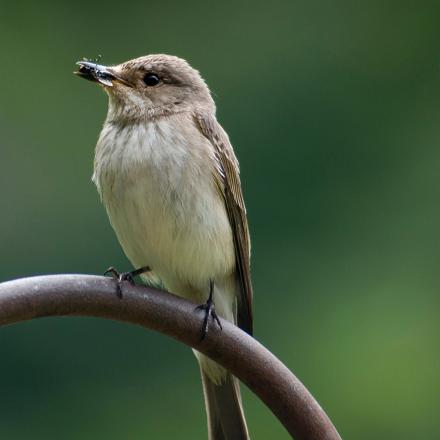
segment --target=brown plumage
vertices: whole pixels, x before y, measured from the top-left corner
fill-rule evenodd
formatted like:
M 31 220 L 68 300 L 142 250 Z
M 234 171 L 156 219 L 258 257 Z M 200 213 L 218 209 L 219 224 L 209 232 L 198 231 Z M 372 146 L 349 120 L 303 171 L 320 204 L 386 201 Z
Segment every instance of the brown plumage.
M 227 134 L 213 116 L 196 112 L 195 117 L 203 134 L 207 137 L 215 148 L 218 165 L 215 175 L 216 181 L 225 203 L 233 234 L 236 259 L 237 274 L 241 285 L 241 294 L 239 300 L 237 322 L 238 326 L 252 335 L 253 329 L 252 303 L 253 297 L 250 269 L 250 241 L 246 210 L 242 193 L 239 172 L 239 166 Z
M 79 76 L 100 83 L 109 96 L 109 111 L 96 147 L 93 179 L 100 193 L 112 225 L 127 256 L 136 268 L 147 266 L 152 270 L 142 275 L 145 281 L 160 281 L 167 290 L 200 304 L 205 302 L 212 287 L 215 310 L 221 317 L 237 324 L 247 332 L 252 334 L 252 288 L 250 272 L 250 244 L 246 213 L 240 182 L 238 162 L 228 137 L 216 120 L 214 102 L 206 84 L 198 72 L 182 59 L 167 55 L 149 55 L 111 67 L 101 66 L 91 62 L 80 62 Z M 199 353 L 194 352 L 200 364 L 211 440 L 247 440 L 249 436 L 243 412 L 238 381 L 221 366 Z

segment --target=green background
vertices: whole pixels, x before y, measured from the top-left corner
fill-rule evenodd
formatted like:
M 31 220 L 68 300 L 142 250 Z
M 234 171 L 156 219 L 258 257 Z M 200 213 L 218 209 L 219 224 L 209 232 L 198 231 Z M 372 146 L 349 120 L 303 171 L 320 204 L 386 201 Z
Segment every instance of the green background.
M 106 97 L 98 87 L 72 76 L 75 60 L 103 54 L 102 63 L 118 63 L 140 55 L 164 52 L 182 56 L 201 71 L 215 95 L 219 119 L 230 135 L 240 162 L 252 236 L 256 336 L 298 375 L 330 415 L 344 439 L 440 439 L 439 327 L 440 247 L 438 227 L 440 219 L 439 181 L 440 159 L 440 7 L 438 2 L 382 1 L 359 2 L 337 1 L 234 2 L 180 1 L 35 2 L 25 1 L 2 3 L 0 18 L 1 79 L 0 84 L 0 280 L 45 273 L 102 273 L 111 263 L 121 269 L 129 269 L 90 180 L 94 147 L 106 110 Z M 49 318 L 0 329 L 0 438 L 5 439 L 145 439 L 206 439 L 202 395 L 195 361 L 189 349 L 166 337 L 120 323 L 86 318 Z M 288 435 L 262 403 L 245 389 L 245 408 L 253 439 L 288 439 Z

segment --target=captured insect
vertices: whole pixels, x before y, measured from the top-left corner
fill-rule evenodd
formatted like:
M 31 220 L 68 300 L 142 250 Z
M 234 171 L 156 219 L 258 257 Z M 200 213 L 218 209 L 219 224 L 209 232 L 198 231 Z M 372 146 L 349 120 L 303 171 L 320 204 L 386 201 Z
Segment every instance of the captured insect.
M 86 58 L 83 58 L 84 61 L 81 61 L 77 63 L 80 66 L 77 72 L 75 73 L 82 77 L 91 81 L 97 81 L 109 87 L 113 86 L 112 82 L 113 76 L 102 66 L 98 64 L 102 57 L 103 56 L 99 55 L 94 60 L 90 60 Z

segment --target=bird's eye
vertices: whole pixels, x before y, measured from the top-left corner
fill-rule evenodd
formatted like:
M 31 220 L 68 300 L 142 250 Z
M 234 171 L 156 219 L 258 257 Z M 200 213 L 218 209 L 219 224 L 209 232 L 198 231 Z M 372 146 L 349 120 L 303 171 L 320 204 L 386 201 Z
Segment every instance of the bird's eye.
M 149 86 L 155 86 L 160 83 L 160 79 L 156 74 L 150 73 L 149 73 L 145 75 L 143 80 L 146 85 Z

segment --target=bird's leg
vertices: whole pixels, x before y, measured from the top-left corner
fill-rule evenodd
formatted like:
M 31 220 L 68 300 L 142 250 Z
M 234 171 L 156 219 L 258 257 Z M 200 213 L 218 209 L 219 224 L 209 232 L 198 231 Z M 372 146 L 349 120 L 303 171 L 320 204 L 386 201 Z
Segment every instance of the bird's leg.
M 112 266 L 105 271 L 104 275 L 112 274 L 113 278 L 117 280 L 117 296 L 122 299 L 122 282 L 127 280 L 130 284 L 135 285 L 134 277 L 151 270 L 148 266 L 145 266 L 135 270 L 127 272 L 119 272 Z
M 197 307 L 196 310 L 203 310 L 205 314 L 202 330 L 202 341 L 208 333 L 209 321 L 210 316 L 218 325 L 222 329 L 221 323 L 215 311 L 214 303 L 213 298 L 214 288 L 214 284 L 212 280 L 210 280 L 210 285 L 209 296 L 207 302 Z

